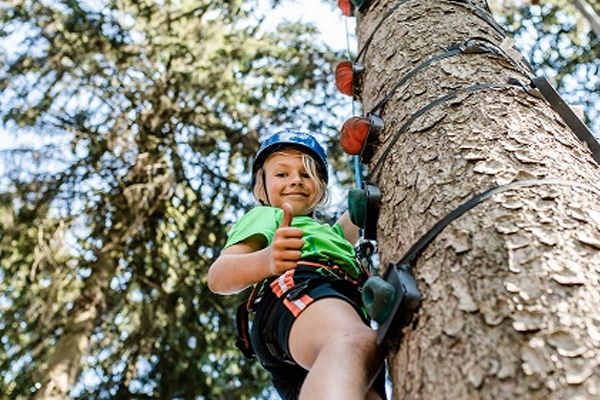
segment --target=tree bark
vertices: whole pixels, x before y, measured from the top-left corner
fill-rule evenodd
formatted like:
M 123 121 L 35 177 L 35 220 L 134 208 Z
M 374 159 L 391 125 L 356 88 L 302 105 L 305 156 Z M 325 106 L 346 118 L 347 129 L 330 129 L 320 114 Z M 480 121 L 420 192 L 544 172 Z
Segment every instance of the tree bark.
M 400 86 L 380 112 L 385 124 L 370 169 L 383 195 L 377 233 L 381 265 L 399 259 L 434 224 L 465 201 L 487 189 L 517 180 L 539 180 L 534 185 L 498 193 L 455 220 L 430 244 L 412 267 L 424 300 L 415 318 L 402 332 L 393 332 L 389 362 L 395 399 L 583 399 L 600 397 L 600 189 L 600 169 L 586 148 L 544 101 L 516 85 L 460 91 L 481 84 L 507 84 L 510 77 L 526 84 L 529 80 L 522 62 L 515 66 L 504 54 L 458 54 L 432 62 Z M 359 50 L 363 48 L 385 13 L 399 6 L 385 19 L 358 61 L 365 66 L 361 87 L 364 112 L 368 112 L 411 70 L 455 44 L 482 37 L 517 59 L 508 42 L 471 4 L 487 9 L 484 1 L 371 1 L 358 13 Z M 394 136 L 414 113 L 443 96 L 456 92 L 453 98 L 437 103 L 415 119 L 394 143 Z M 383 156 L 380 170 L 373 170 Z

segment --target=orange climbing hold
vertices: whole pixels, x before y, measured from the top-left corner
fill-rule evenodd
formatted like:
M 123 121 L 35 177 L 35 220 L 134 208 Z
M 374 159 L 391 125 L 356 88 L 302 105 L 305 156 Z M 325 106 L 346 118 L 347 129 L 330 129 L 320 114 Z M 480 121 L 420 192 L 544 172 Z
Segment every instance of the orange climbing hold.
M 364 69 L 362 65 L 355 63 L 351 61 L 342 61 L 337 65 L 335 73 L 335 82 L 338 89 L 341 93 L 348 95 L 357 95 L 357 81 L 359 77 Z
M 342 12 L 345 16 L 352 16 L 354 11 L 353 9 L 354 7 L 350 0 L 338 0 L 338 5 Z
M 340 143 L 343 150 L 350 155 L 356 155 L 360 154 L 368 135 L 371 123 L 369 117 L 356 117 L 356 116 L 348 119 L 342 126 L 340 136 Z
M 346 95 L 353 95 L 354 89 L 354 73 L 351 61 L 342 61 L 337 65 L 335 73 L 335 80 L 336 86 L 340 92 Z

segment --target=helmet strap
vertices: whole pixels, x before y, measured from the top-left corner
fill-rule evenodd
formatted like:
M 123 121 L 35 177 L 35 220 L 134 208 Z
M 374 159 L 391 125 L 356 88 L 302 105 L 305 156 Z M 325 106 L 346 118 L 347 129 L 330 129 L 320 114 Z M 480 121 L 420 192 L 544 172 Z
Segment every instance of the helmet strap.
M 266 179 L 266 175 L 264 170 L 264 166 L 263 165 L 262 171 L 263 185 L 264 191 L 266 198 L 267 202 L 266 203 L 262 200 L 260 200 L 261 205 L 266 206 L 270 206 L 270 201 L 268 193 Z

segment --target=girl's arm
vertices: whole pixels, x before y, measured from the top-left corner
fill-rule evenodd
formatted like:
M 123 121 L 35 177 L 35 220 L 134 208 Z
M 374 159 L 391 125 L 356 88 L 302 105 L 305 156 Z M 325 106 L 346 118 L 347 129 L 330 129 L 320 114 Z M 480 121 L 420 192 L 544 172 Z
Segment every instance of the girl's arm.
M 266 238 L 261 235 L 255 235 L 224 250 L 215 262 L 210 267 L 208 273 L 208 286 L 212 292 L 220 294 L 234 294 L 257 282 L 269 277 L 279 275 L 287 270 L 295 268 L 301 254 L 300 250 L 304 244 L 302 229 L 289 226 L 293 217 L 291 205 L 283 204 L 284 214 L 280 227 L 275 231 L 271 245 L 267 246 Z
M 270 276 L 269 265 L 269 247 L 265 247 L 265 240 L 263 236 L 256 235 L 244 241 L 231 246 L 225 249 L 214 263 L 210 267 L 208 273 L 208 286 L 211 291 L 218 294 L 234 294 L 259 281 Z
M 349 241 L 353 245 L 355 245 L 359 237 L 359 228 L 353 224 L 350 218 L 348 210 L 341 215 L 341 216 L 336 223 L 340 225 L 344 233 L 345 239 Z

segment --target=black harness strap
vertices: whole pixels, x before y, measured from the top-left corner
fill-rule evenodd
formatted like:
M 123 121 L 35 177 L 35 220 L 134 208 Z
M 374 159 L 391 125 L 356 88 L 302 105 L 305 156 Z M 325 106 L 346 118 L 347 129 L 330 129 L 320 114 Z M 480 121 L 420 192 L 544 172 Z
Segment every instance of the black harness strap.
M 247 300 L 239 305 L 236 312 L 236 340 L 235 344 L 247 359 L 251 359 L 255 357 L 255 353 L 251 343 L 250 332 L 249 314 L 254 311 L 264 292 L 266 286 L 272 283 L 275 278 L 267 278 L 256 284 L 253 288 Z M 356 285 L 361 284 L 368 278 L 368 272 L 363 269 L 361 275 L 355 279 L 346 272 L 339 266 L 333 263 L 319 261 L 299 260 L 297 266 L 307 266 L 313 268 L 323 268 L 331 273 L 338 278 Z M 315 280 L 309 280 L 300 285 L 294 286 L 285 294 L 288 299 L 292 300 L 309 287 L 318 282 Z
M 532 83 L 537 87 L 543 96 L 551 106 L 560 116 L 567 125 L 581 141 L 586 143 L 589 147 L 596 162 L 600 165 L 600 144 L 587 127 L 578 117 L 562 98 L 545 77 L 541 76 L 532 79 Z
M 515 69 L 520 73 L 531 78 L 532 74 L 519 66 L 518 62 L 507 54 L 499 47 L 486 38 L 480 37 L 473 37 L 465 42 L 449 47 L 446 52 L 437 55 L 425 61 L 403 76 L 392 88 L 385 96 L 382 100 L 378 102 L 368 114 L 374 114 L 379 115 L 381 110 L 399 88 L 420 71 L 424 69 L 436 61 L 442 60 L 448 58 L 461 54 L 487 54 L 499 56 L 510 62 Z
M 398 262 L 388 262 L 382 276 L 387 283 L 395 288 L 396 294 L 390 309 L 384 321 L 381 321 L 377 333 L 378 343 L 381 344 L 389 341 L 391 333 L 396 333 L 409 323 L 420 304 L 421 294 L 413 277 L 411 271 L 417 259 L 425 249 L 437 236 L 442 230 L 459 217 L 477 205 L 496 194 L 513 189 L 543 185 L 564 185 L 583 188 L 594 192 L 600 195 L 600 190 L 595 187 L 578 182 L 555 179 L 535 179 L 529 180 L 515 181 L 511 183 L 491 188 L 472 197 L 441 219 L 415 243 L 411 247 Z
M 496 194 L 513 189 L 543 185 L 564 185 L 588 189 L 600 195 L 600 190 L 592 186 L 577 182 L 555 179 L 535 179 L 529 180 L 515 181 L 511 183 L 491 188 L 472 197 L 441 219 L 416 242 L 410 248 L 398 262 L 388 262 L 382 275 L 383 279 L 394 286 L 397 294 L 390 314 L 385 321 L 380 324 L 377 335 L 379 344 L 386 342 L 390 339 L 389 335 L 407 324 L 418 307 L 420 302 L 420 292 L 412 276 L 411 271 L 417 259 L 431 242 L 435 239 L 442 230 L 459 217 L 477 205 Z
M 461 93 L 478 91 L 480 90 L 510 87 L 516 87 L 513 83 L 503 84 L 489 83 L 491 84 L 480 84 L 462 88 L 443 96 L 435 100 L 417 111 L 409 117 L 409 118 L 395 134 L 371 170 L 367 179 L 370 180 L 374 180 L 373 178 L 381 167 L 389 154 L 393 146 L 397 141 L 402 133 L 408 130 L 411 124 L 418 118 L 433 108 L 445 102 L 455 98 Z
M 255 355 L 250 339 L 249 326 L 249 311 L 247 307 L 247 302 L 242 302 L 238 307 L 236 313 L 236 340 L 235 344 L 247 359 L 252 359 Z
M 236 345 L 247 359 L 252 359 L 255 355 L 250 339 L 249 324 L 249 313 L 254 311 L 254 307 L 264 288 L 273 279 L 265 279 L 258 283 L 255 284 L 247 300 L 238 306 L 236 314 Z
M 412 70 L 400 79 L 385 96 L 382 100 L 378 102 L 368 114 L 375 114 L 379 115 L 382 109 L 399 87 L 400 87 L 404 84 L 417 73 L 431 64 L 436 61 L 451 57 L 463 53 L 463 46 L 461 45 L 450 47 L 447 51 L 443 53 L 433 57 L 427 60 Z
M 496 194 L 504 192 L 513 189 L 544 185 L 561 185 L 584 188 L 600 194 L 600 190 L 592 186 L 577 182 L 558 179 L 533 179 L 531 180 L 525 180 L 515 181 L 505 185 L 496 186 L 474 196 L 455 209 L 440 220 L 414 244 L 410 248 L 400 260 L 394 263 L 388 263 L 383 276 L 387 275 L 392 267 L 404 265 L 412 266 L 414 262 L 431 242 L 433 241 L 442 230 L 459 217 L 485 200 Z

